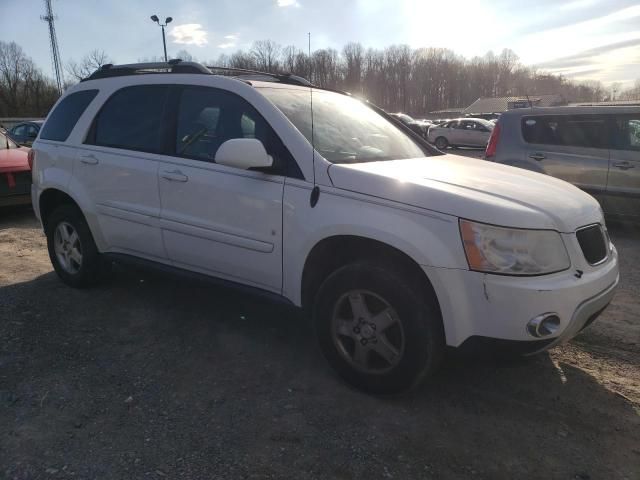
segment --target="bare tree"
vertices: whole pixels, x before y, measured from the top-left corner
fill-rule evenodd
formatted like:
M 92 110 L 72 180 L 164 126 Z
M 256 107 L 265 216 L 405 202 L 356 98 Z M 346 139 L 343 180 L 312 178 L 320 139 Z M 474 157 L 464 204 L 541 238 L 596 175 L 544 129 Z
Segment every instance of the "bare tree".
M 271 40 L 261 40 L 253 43 L 250 53 L 253 57 L 256 65 L 259 70 L 270 72 L 277 72 L 279 69 L 279 59 L 281 48 L 277 43 Z
M 106 64 L 114 63 L 104 51 L 96 49 L 84 56 L 79 63 L 72 60 L 68 62 L 65 69 L 70 76 L 78 81 L 82 80 L 92 74 L 96 70 Z

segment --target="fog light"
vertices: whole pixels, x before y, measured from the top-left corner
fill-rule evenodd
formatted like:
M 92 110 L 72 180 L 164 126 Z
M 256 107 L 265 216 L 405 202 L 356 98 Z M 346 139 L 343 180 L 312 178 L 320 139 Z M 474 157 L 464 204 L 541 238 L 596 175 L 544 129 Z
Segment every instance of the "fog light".
M 534 318 L 527 323 L 527 332 L 534 337 L 539 338 L 545 337 L 554 334 L 558 329 L 560 325 L 560 319 L 556 313 L 545 313 Z

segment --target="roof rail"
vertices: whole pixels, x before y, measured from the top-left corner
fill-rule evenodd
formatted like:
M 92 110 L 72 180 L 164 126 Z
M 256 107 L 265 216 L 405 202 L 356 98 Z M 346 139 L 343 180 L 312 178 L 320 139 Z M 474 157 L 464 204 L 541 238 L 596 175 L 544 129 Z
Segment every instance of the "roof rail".
M 289 74 L 280 74 L 260 71 L 248 69 L 228 67 L 208 66 L 205 67 L 212 71 L 218 71 L 230 73 L 238 73 L 241 75 L 233 75 L 237 77 L 258 76 L 267 77 L 279 81 L 277 82 L 288 84 L 314 87 L 315 85 L 305 78 L 288 73 Z
M 112 77 L 141 74 L 166 73 L 180 73 L 213 74 L 208 68 L 196 62 L 184 62 L 180 59 L 173 59 L 166 62 L 154 62 L 116 65 L 110 64 L 106 64 L 101 67 L 90 75 L 82 80 L 83 81 Z

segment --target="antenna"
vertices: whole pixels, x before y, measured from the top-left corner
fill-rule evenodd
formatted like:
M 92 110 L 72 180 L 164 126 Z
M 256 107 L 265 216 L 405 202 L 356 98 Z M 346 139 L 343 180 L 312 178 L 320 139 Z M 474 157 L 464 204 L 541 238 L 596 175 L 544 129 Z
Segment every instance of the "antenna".
M 60 56 L 54 24 L 55 16 L 52 9 L 51 0 L 45 0 L 46 15 L 41 16 L 40 18 L 48 23 L 52 61 L 54 73 L 55 73 L 58 92 L 62 95 L 63 87 L 63 82 L 64 82 Z
M 313 182 L 314 186 L 311 193 L 310 202 L 311 207 L 314 208 L 318 201 L 320 191 L 318 185 L 316 184 L 315 163 L 315 150 L 314 127 L 313 102 L 313 84 L 310 87 L 310 102 L 311 124 L 311 133 L 312 155 Z M 308 45 L 309 67 L 309 79 L 312 80 L 311 76 L 312 72 L 311 45 L 311 34 L 309 31 L 308 36 Z

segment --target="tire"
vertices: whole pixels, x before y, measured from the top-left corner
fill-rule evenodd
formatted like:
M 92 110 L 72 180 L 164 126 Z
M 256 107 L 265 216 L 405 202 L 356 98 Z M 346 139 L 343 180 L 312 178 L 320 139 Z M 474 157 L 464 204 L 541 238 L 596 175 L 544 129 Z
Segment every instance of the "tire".
M 395 269 L 367 262 L 346 265 L 333 273 L 321 284 L 314 306 L 314 326 L 321 350 L 328 362 L 339 375 L 350 384 L 366 392 L 384 394 L 399 393 L 413 388 L 438 368 L 445 350 L 445 338 L 437 301 Z
M 104 260 L 98 251 L 87 223 L 81 211 L 75 205 L 61 205 L 52 212 L 46 220 L 46 229 L 47 245 L 50 259 L 57 274 L 64 283 L 75 288 L 86 288 L 97 284 L 110 269 L 110 264 Z
M 436 147 L 440 150 L 444 150 L 449 146 L 449 142 L 448 141 L 445 137 L 441 136 L 437 137 L 434 143 Z

